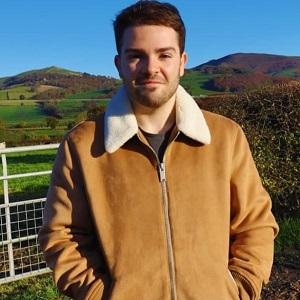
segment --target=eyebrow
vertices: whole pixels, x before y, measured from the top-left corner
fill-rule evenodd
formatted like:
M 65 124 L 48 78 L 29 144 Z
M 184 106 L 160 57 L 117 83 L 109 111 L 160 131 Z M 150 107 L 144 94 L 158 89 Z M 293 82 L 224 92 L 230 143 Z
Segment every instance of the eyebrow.
M 168 51 L 176 52 L 176 49 L 173 47 L 163 47 L 165 48 L 160 48 L 155 50 L 155 52 L 160 53 Z M 129 48 L 124 51 L 125 54 L 130 53 L 142 53 L 145 52 L 141 49 L 137 48 Z

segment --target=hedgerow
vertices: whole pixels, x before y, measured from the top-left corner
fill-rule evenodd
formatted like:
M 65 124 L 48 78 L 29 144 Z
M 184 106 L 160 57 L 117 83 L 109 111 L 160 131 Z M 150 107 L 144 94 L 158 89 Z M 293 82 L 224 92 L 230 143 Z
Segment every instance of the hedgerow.
M 272 197 L 273 203 L 273 210 L 277 217 L 300 216 L 300 119 L 300 82 L 290 82 L 292 83 L 265 87 L 260 89 L 238 94 L 215 97 L 197 100 L 201 107 L 208 110 L 227 116 L 239 123 L 246 133 L 255 160 L 264 185 Z

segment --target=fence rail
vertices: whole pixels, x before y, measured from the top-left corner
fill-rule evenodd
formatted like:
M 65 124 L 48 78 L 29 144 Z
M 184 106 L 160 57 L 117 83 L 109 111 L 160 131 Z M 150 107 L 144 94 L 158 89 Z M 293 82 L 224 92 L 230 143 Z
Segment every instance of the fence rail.
M 0 200 L 0 284 L 32 276 L 49 272 L 39 247 L 37 239 L 37 235 L 42 222 L 44 205 L 46 198 L 40 198 L 24 200 L 10 200 L 10 191 L 9 180 L 21 178 L 26 178 L 36 176 L 49 176 L 51 170 L 22 173 L 9 175 L 9 170 L 8 166 L 9 156 L 6 155 L 15 153 L 39 151 L 44 150 L 57 149 L 59 144 L 55 144 L 6 148 L 4 143 L 0 143 L 0 150 L 2 169 L 2 174 L 0 177 L 0 185 L 3 181 L 3 188 L 0 189 L 2 200 Z

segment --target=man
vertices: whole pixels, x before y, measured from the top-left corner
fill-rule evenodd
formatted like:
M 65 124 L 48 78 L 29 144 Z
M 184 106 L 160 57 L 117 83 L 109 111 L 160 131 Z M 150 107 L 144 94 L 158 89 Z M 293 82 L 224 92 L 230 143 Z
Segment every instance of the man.
M 76 299 L 149 300 L 188 300 L 259 299 L 262 284 L 268 280 L 272 263 L 274 237 L 278 229 L 270 210 L 271 202 L 261 183 L 242 130 L 232 121 L 220 116 L 200 110 L 192 98 L 178 83 L 183 74 L 187 56 L 184 51 L 185 29 L 177 9 L 169 4 L 152 1 L 140 1 L 124 10 L 117 16 L 114 25 L 118 54 L 114 61 L 124 84 L 108 105 L 106 112 L 95 121 L 84 122 L 72 130 L 63 141 L 58 151 L 46 204 L 44 221 L 39 238 L 48 265 L 54 272 L 54 279 L 60 291 Z

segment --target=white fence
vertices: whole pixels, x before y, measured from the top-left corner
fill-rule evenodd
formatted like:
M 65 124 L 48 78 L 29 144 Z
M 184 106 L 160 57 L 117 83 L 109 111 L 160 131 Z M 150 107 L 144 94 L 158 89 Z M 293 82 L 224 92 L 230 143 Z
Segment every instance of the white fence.
M 5 144 L 0 144 L 0 150 L 2 166 L 2 176 L 0 170 L 0 184 L 3 183 L 3 188 L 0 187 L 0 220 L 0 284 L 5 283 L 19 279 L 49 272 L 38 244 L 37 235 L 42 222 L 44 205 L 46 198 L 42 195 L 43 198 L 31 199 L 23 199 L 22 196 L 23 191 L 25 196 L 28 192 L 19 190 L 17 199 L 10 199 L 10 188 L 9 181 L 21 178 L 36 176 L 49 176 L 52 170 L 29 172 L 31 173 L 21 173 L 9 175 L 9 162 L 11 153 L 32 153 L 32 151 L 38 151 L 58 148 L 58 144 L 54 144 L 35 146 L 29 146 L 9 148 L 5 148 Z

